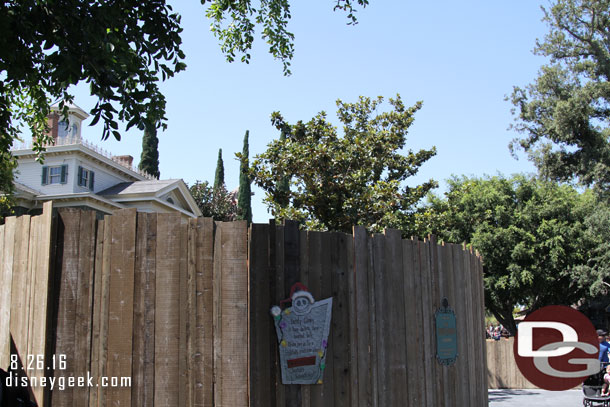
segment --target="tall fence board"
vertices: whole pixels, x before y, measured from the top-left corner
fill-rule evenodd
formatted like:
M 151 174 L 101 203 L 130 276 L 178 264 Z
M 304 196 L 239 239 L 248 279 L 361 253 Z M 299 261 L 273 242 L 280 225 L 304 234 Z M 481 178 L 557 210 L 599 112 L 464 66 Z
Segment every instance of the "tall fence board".
M 504 363 L 484 354 L 481 264 L 479 256 L 456 245 L 438 245 L 435 240 L 403 239 L 395 229 L 371 236 L 361 227 L 355 227 L 352 234 L 300 231 L 297 222 L 254 224 L 248 229 L 246 222 L 216 222 L 203 218 L 187 220 L 179 215 L 136 213 L 134 209 L 120 211 L 99 221 L 92 212 L 61 208 L 54 217 L 49 203 L 41 216 L 9 217 L 0 230 L 0 368 L 9 368 L 12 352 L 24 365 L 28 354 L 42 355 L 48 367 L 53 356 L 65 355 L 65 364 L 46 371 L 25 371 L 31 379 L 49 375 L 55 379 L 91 374 L 94 386 L 67 386 L 50 394 L 44 386 L 31 389 L 40 406 L 156 406 L 307 407 L 482 406 L 487 404 L 487 380 L 491 386 L 499 381 L 486 371 Z M 269 309 L 288 297 L 293 283 L 304 282 L 316 299 L 333 298 L 332 318 L 323 383 L 314 385 L 283 385 L 281 379 L 277 339 Z M 459 356 L 454 366 L 442 366 L 437 362 L 434 314 L 445 297 L 457 314 Z

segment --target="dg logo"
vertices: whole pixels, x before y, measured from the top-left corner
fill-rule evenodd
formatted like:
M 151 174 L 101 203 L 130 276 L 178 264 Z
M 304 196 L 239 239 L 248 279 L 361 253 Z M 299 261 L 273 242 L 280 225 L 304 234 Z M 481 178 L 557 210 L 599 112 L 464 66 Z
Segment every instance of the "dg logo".
M 578 311 L 566 306 L 547 306 L 536 311 L 527 316 L 518 326 L 513 350 L 517 365 L 524 377 L 539 388 L 556 391 L 571 389 L 583 383 L 587 377 L 600 371 L 599 354 L 599 344 L 595 329 L 587 317 Z

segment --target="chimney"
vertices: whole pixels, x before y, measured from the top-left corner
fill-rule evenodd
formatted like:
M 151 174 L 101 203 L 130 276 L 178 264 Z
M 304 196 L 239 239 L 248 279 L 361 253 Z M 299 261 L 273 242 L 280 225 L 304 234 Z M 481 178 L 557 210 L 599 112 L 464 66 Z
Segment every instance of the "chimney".
M 58 142 L 57 141 L 58 135 L 58 126 L 60 119 L 60 115 L 55 112 L 51 112 L 47 117 L 47 124 L 50 130 L 45 133 L 45 134 L 53 139 L 54 143 Z M 32 139 L 32 143 L 33 142 L 37 141 L 33 138 Z
M 129 155 L 122 155 L 118 156 L 114 156 L 114 158 L 130 168 L 132 167 L 133 160 L 133 156 Z

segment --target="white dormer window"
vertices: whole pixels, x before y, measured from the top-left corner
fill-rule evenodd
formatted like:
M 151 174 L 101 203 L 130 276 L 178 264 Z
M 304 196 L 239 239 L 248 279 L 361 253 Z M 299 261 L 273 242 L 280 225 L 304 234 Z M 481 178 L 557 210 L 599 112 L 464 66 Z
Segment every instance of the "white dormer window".
M 42 185 L 53 184 L 65 184 L 67 181 L 68 169 L 68 165 L 62 165 L 58 166 L 42 166 Z
M 90 189 L 88 190 L 93 190 L 94 188 L 94 172 L 92 171 L 79 166 L 78 169 L 78 185 Z

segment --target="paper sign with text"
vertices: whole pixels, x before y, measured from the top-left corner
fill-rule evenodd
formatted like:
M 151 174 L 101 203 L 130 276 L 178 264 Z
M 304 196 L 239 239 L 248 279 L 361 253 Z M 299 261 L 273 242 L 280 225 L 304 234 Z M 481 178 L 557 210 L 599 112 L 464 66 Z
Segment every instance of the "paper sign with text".
M 282 384 L 321 384 L 326 363 L 326 355 L 332 310 L 332 298 L 330 298 L 315 302 L 309 292 L 303 291 L 296 291 L 291 298 L 292 306 L 283 310 L 279 307 L 273 307 L 271 312 L 273 316 L 278 339 L 282 377 Z

